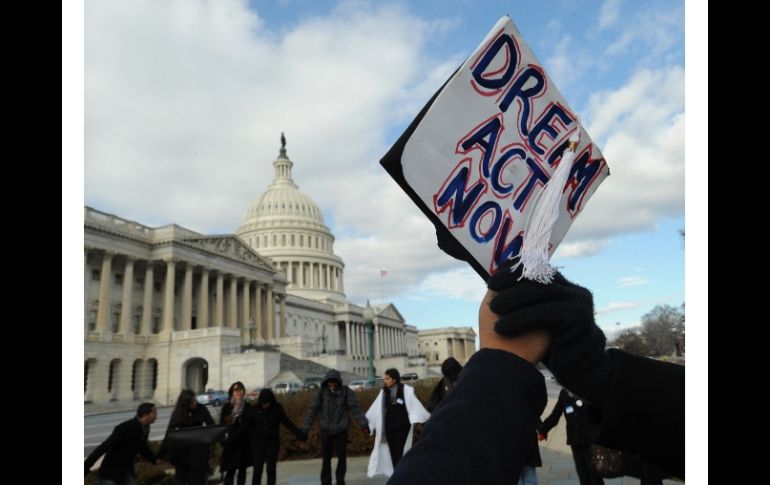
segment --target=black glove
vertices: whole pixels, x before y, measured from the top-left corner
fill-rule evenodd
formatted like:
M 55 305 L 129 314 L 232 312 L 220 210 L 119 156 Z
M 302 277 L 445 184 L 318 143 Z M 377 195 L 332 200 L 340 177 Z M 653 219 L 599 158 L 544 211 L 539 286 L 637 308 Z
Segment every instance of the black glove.
M 519 265 L 513 273 L 511 269 L 518 261 L 514 260 L 502 266 L 488 281 L 488 287 L 498 293 L 490 303 L 490 309 L 501 317 L 495 324 L 496 332 L 508 336 L 516 336 L 535 330 L 544 330 L 550 333 L 552 341 L 542 361 L 553 373 L 561 384 L 587 400 L 600 404 L 604 399 L 610 376 L 609 362 L 604 352 L 606 338 L 594 321 L 592 296 L 589 290 L 569 282 L 557 271 L 551 284 L 543 284 L 525 279 L 518 280 L 522 269 Z
M 296 435 L 296 439 L 302 442 L 303 442 L 307 441 L 308 437 L 308 433 L 304 431 L 300 430 Z
M 362 429 L 363 433 L 367 436 L 369 436 L 371 433 L 370 428 L 367 426 L 363 426 Z

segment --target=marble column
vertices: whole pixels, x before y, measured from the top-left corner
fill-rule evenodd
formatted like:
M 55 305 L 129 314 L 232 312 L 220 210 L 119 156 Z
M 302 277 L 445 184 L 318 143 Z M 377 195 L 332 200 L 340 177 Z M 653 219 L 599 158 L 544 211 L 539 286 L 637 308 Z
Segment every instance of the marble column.
M 166 273 L 164 293 L 163 322 L 163 327 L 160 333 L 167 335 L 174 331 L 174 298 L 175 276 L 175 261 L 169 257 L 166 261 Z
M 215 302 L 214 323 L 214 326 L 219 327 L 224 327 L 224 277 L 223 273 L 219 272 L 217 273 Z
M 274 302 L 272 286 L 267 286 L 266 292 L 267 318 L 267 339 L 270 340 L 275 338 L 275 302 Z
M 105 333 L 110 330 L 109 322 L 111 310 L 111 298 L 112 276 L 111 266 L 114 253 L 110 252 L 105 252 L 102 261 L 100 277 L 100 286 L 96 328 L 98 332 Z
M 201 279 L 199 290 L 197 319 L 199 328 L 205 328 L 209 327 L 209 268 L 203 266 L 202 270 Z
M 348 358 L 352 358 L 352 347 L 351 342 L 352 344 L 351 331 L 351 321 L 345 321 L 345 328 L 346 354 Z
M 381 347 L 381 342 L 382 342 L 380 334 L 380 325 L 376 325 L 374 329 L 374 338 L 375 358 L 380 359 L 383 354 Z
M 126 259 L 123 280 L 123 287 L 121 311 L 120 321 L 118 329 L 118 333 L 124 334 L 128 333 L 131 321 L 133 305 L 132 302 L 132 294 L 134 282 L 134 260 L 128 256 Z
M 91 275 L 88 270 L 88 259 L 89 249 L 84 247 L 84 315 L 84 335 L 87 335 L 89 331 L 89 323 L 88 319 L 89 315 L 89 300 Z
M 154 272 L 153 261 L 149 260 L 146 263 L 145 275 L 143 285 L 143 305 L 141 329 L 140 334 L 146 336 L 152 333 L 153 302 L 154 286 Z
M 243 280 L 242 295 L 241 338 L 242 345 L 248 345 L 250 342 L 250 330 L 249 326 L 250 322 L 250 281 L 246 279 Z
M 192 311 L 192 297 L 193 275 L 193 268 L 191 263 L 187 262 L 185 266 L 185 273 L 182 290 L 181 311 L 181 315 L 180 330 L 187 331 L 191 329 Z
M 238 314 L 237 303 L 237 293 L 238 281 L 236 275 L 230 275 L 230 287 L 229 294 L 230 300 L 228 309 L 227 324 L 227 328 L 237 328 L 237 318 Z
M 262 286 L 258 281 L 255 286 L 254 316 L 256 327 L 255 331 L 257 341 L 265 341 L 265 332 L 264 334 L 265 326 L 263 312 L 262 299 L 263 297 Z

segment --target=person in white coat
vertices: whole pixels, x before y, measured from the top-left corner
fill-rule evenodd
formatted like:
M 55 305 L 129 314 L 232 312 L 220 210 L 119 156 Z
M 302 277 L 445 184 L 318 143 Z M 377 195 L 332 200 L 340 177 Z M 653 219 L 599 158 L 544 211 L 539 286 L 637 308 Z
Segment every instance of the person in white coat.
M 369 461 L 368 472 L 369 478 L 380 473 L 390 477 L 403 454 L 411 448 L 413 424 L 424 422 L 431 416 L 416 396 L 413 388 L 400 382 L 400 375 L 397 369 L 389 369 L 385 371 L 383 388 L 366 414 L 372 431 L 375 435 L 374 447 Z

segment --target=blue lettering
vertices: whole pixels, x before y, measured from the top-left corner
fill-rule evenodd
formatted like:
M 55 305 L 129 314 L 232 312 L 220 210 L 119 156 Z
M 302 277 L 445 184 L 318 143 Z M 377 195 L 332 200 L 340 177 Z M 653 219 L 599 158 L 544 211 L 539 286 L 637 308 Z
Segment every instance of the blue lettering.
M 574 121 L 560 105 L 552 105 L 541 119 L 535 125 L 529 135 L 528 138 L 530 148 L 536 153 L 540 155 L 544 154 L 545 152 L 537 143 L 537 139 L 543 131 L 553 139 L 557 138 L 558 132 L 549 124 L 554 116 L 558 116 L 561 121 L 566 125 L 568 125 Z
M 571 212 L 576 211 L 579 206 L 583 195 L 586 189 L 590 186 L 602 165 L 603 159 L 590 160 L 590 150 L 586 150 L 574 163 L 570 171 L 570 174 L 565 189 L 571 186 L 572 190 L 568 198 L 567 209 Z
M 501 112 L 506 112 L 513 100 L 517 97 L 521 98 L 522 110 L 520 121 L 520 131 L 525 137 L 528 133 L 528 123 L 530 106 L 529 105 L 529 98 L 539 95 L 542 90 L 545 86 L 545 80 L 542 72 L 534 67 L 527 67 L 515 81 L 500 103 L 499 108 Z M 535 79 L 535 85 L 528 88 L 524 89 L 524 85 L 528 83 L 530 79 Z
M 437 198 L 438 213 L 442 212 L 447 204 L 451 204 L 451 211 L 450 216 L 451 222 L 450 227 L 460 224 L 465 218 L 467 214 L 483 191 L 485 185 L 480 181 L 475 185 L 466 193 L 466 187 L 468 183 L 469 167 L 465 166 L 459 170 L 457 174 L 447 186 L 443 193 Z
M 469 230 L 472 238 L 476 241 L 481 243 L 485 243 L 494 238 L 500 225 L 502 217 L 502 211 L 499 205 L 494 201 L 486 201 L 475 210 L 471 217 Z M 494 211 L 494 218 L 491 226 L 485 233 L 481 234 L 478 233 L 478 224 L 482 217 L 490 210 Z
M 517 211 L 521 211 L 521 209 L 538 182 L 541 182 L 544 186 L 550 178 L 550 177 L 535 161 L 528 157 L 526 160 L 527 165 L 530 169 L 531 174 L 527 181 L 525 186 L 514 202 L 513 206 Z
M 494 263 L 496 268 L 506 261 L 518 255 L 521 249 L 523 242 L 522 234 L 519 234 L 506 244 L 513 221 L 510 214 L 506 213 L 500 232 L 495 244 L 494 253 Z
M 496 39 L 473 70 L 472 75 L 475 81 L 481 86 L 488 89 L 498 89 L 506 85 L 514 73 L 518 62 L 517 53 L 513 40 L 509 35 L 505 34 Z M 504 46 L 507 47 L 510 56 L 510 60 L 502 76 L 496 79 L 483 77 L 484 72 L 492 61 Z
M 525 159 L 526 155 L 525 151 L 519 148 L 514 148 L 504 153 L 494 164 L 492 167 L 490 181 L 493 188 L 498 194 L 503 195 L 510 193 L 514 187 L 510 184 L 503 186 L 500 180 L 500 173 L 507 162 L 511 157 L 516 156 L 520 159 Z
M 569 139 L 565 139 L 561 144 L 548 155 L 547 160 L 548 165 L 552 167 L 556 162 L 558 160 L 562 157 L 564 152 L 567 148 L 569 144 Z
M 499 118 L 496 117 L 491 119 L 483 125 L 474 133 L 462 143 L 461 147 L 467 152 L 473 145 L 477 144 L 482 150 L 483 154 L 481 164 L 483 176 L 489 178 L 489 162 L 493 154 L 501 127 L 501 123 Z

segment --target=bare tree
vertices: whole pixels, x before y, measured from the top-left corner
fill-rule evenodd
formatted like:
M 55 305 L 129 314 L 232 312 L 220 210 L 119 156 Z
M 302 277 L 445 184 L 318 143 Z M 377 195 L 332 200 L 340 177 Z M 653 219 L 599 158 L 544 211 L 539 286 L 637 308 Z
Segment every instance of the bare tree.
M 644 340 L 637 330 L 627 329 L 622 332 L 615 338 L 614 343 L 615 346 L 629 353 L 642 356 L 648 355 L 648 349 Z
M 659 305 L 641 317 L 642 325 L 641 333 L 648 348 L 649 354 L 653 356 L 670 355 L 675 351 L 678 336 L 683 335 L 684 331 L 684 312 L 678 308 L 668 305 Z

